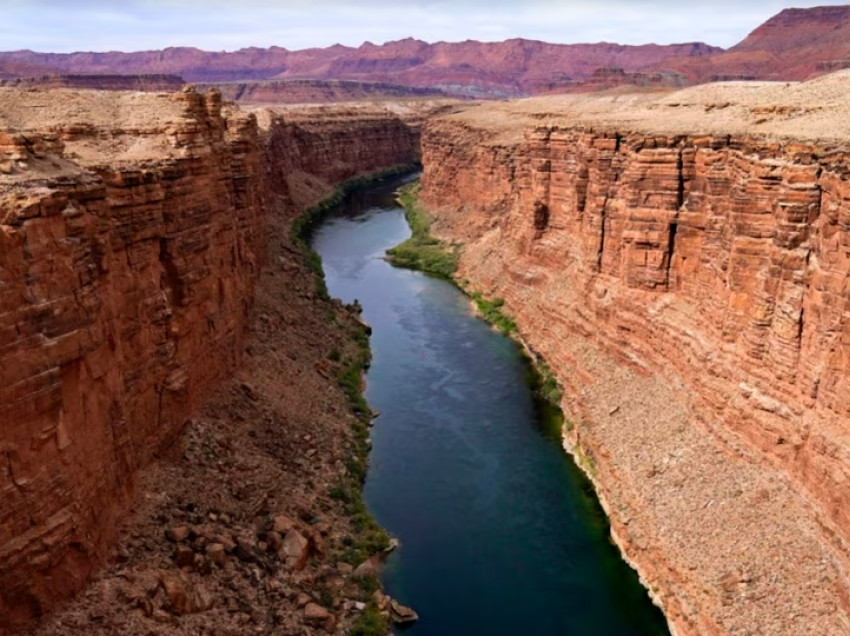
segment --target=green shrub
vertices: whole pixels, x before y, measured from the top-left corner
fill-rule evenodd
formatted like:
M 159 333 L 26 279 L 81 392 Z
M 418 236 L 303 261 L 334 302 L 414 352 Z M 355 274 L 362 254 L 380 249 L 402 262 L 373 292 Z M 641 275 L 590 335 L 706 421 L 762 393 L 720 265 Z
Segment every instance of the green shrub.
M 516 331 L 517 327 L 513 320 L 504 314 L 501 309 L 504 304 L 504 300 L 500 298 L 489 300 L 485 299 L 482 294 L 478 292 L 474 292 L 470 296 L 475 302 L 480 313 L 485 320 L 493 325 L 505 334 L 510 334 Z
M 381 589 L 380 581 L 376 575 L 369 575 L 367 576 L 359 577 L 358 583 L 363 593 L 369 597 L 371 597 L 377 590 Z
M 370 601 L 365 609 L 356 620 L 350 632 L 350 636 L 385 636 L 389 631 L 390 626 L 387 616 L 382 616 L 378 608 L 374 603 Z
M 555 406 L 559 406 L 563 393 L 550 367 L 542 361 L 538 361 L 536 367 L 540 376 L 540 380 L 534 388 L 541 397 Z
M 390 544 L 389 537 L 368 512 L 363 501 L 361 492 L 367 471 L 369 447 L 368 440 L 371 411 L 362 393 L 362 378 L 371 361 L 369 330 L 365 325 L 357 324 L 349 330 L 353 353 L 333 349 L 328 355 L 329 360 L 342 363 L 337 375 L 337 382 L 348 398 L 352 409 L 357 418 L 353 425 L 345 474 L 338 483 L 329 488 L 328 493 L 331 498 L 342 503 L 345 512 L 351 520 L 352 535 L 345 536 L 341 542 L 343 548 L 339 559 L 356 567 L 372 555 L 387 549 Z M 309 269 L 314 273 L 318 293 L 327 300 L 328 296 L 321 259 L 309 246 L 311 234 L 325 216 L 353 190 L 385 177 L 412 171 L 418 166 L 404 166 L 364 178 L 349 181 L 337 188 L 332 195 L 297 218 L 291 226 L 291 238 L 294 245 L 302 251 Z M 371 602 L 358 619 L 351 633 L 362 636 L 385 636 L 389 630 L 388 622 Z M 380 582 L 375 578 L 362 583 L 371 590 L 369 594 L 380 588 Z M 333 599 L 320 588 L 320 602 L 329 605 Z M 356 311 L 362 310 L 357 300 L 350 306 Z M 336 321 L 336 314 L 331 309 L 328 320 Z
M 419 183 L 410 183 L 399 190 L 398 200 L 404 209 L 406 219 L 411 229 L 411 237 L 397 246 L 387 250 L 388 261 L 395 266 L 421 271 L 444 278 L 451 278 L 457 270 L 457 251 L 455 247 L 447 247 L 440 241 L 430 235 L 431 221 L 418 203 Z

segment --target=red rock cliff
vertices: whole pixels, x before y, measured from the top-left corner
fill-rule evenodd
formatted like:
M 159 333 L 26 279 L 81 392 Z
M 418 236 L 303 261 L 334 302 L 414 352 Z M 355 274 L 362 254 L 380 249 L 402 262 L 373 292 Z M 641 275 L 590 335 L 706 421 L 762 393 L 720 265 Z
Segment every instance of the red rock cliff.
M 829 82 L 817 82 L 780 101 L 775 88 L 705 87 L 664 97 L 535 100 L 511 106 L 490 106 L 426 124 L 423 140 L 423 201 L 435 214 L 440 235 L 464 242 L 459 275 L 490 295 L 504 297 L 529 347 L 545 356 L 565 389 L 564 407 L 571 421 L 566 440 L 597 484 L 612 518 L 612 532 L 660 602 L 677 634 L 846 634 L 850 612 L 848 574 L 850 446 L 850 326 L 846 314 L 850 156 L 842 144 L 841 104 L 822 105 Z M 812 137 L 828 125 L 833 108 L 832 141 Z M 773 127 L 771 136 L 748 133 L 758 123 Z M 806 90 L 813 114 L 803 114 Z M 831 79 L 838 93 L 846 78 Z
M 222 116 L 218 99 L 190 93 L 157 99 L 178 118 L 169 126 L 110 132 L 114 135 L 138 135 L 162 146 L 163 155 L 130 162 L 117 157 L 91 157 L 86 170 L 75 169 L 65 157 L 107 133 L 101 127 L 60 126 L 0 134 L 0 150 L 12 162 L 11 174 L 0 180 L 0 340 L 3 364 L 0 373 L 0 420 L 2 460 L 0 484 L 0 625 L 17 624 L 41 613 L 80 587 L 114 537 L 117 516 L 132 490 L 134 473 L 172 440 L 208 388 L 239 365 L 254 276 L 263 253 L 265 202 L 255 124 L 243 116 Z
M 388 167 L 409 165 L 418 161 L 421 115 L 408 117 L 407 122 L 384 108 L 367 105 L 360 105 L 295 108 L 277 107 L 260 111 L 260 127 L 267 132 L 266 143 L 268 159 L 269 180 L 277 194 L 281 194 L 297 209 L 315 202 L 317 193 L 328 193 L 335 184 L 365 174 L 379 172 Z
M 265 215 L 270 206 L 290 205 L 283 211 L 294 216 L 297 204 L 312 202 L 338 180 L 414 161 L 418 151 L 410 128 L 388 112 L 359 126 L 356 117 L 329 118 L 317 130 L 268 120 L 265 136 L 252 115 L 222 106 L 218 93 L 168 95 L 0 89 L 0 111 L 6 128 L 0 132 L 0 634 L 41 615 L 79 589 L 115 541 L 116 523 L 133 494 L 134 476 L 176 437 L 199 402 L 239 365 L 257 277 L 265 252 Z M 313 170 L 318 188 L 299 197 L 282 187 L 291 170 L 304 179 Z

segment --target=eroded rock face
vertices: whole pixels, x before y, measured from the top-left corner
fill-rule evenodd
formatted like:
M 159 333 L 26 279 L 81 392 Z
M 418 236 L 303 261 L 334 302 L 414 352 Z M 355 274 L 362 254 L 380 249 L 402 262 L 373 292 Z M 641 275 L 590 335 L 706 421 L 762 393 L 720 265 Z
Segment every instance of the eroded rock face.
M 202 95 L 189 90 L 176 95 L 82 91 L 18 91 L 0 88 L 0 165 L 9 167 L 0 173 L 0 632 L 26 624 L 81 588 L 115 540 L 117 522 L 132 495 L 136 473 L 172 443 L 200 401 L 239 366 L 253 300 L 255 280 L 265 257 L 265 215 L 270 205 L 294 206 L 299 199 L 286 189 L 287 170 L 304 176 L 317 169 L 316 189 L 300 200 L 313 202 L 339 180 L 414 161 L 417 153 L 409 129 L 392 114 L 358 129 L 352 118 L 327 122 L 312 138 L 315 154 L 296 128 L 273 121 L 261 132 L 254 116 L 223 105 L 217 91 Z M 209 557 L 224 561 L 233 547 L 219 541 Z M 398 134 L 378 144 L 369 135 L 385 129 Z M 282 154 L 269 152 L 270 139 Z M 297 207 L 283 208 L 294 217 Z
M 572 422 L 568 440 L 600 487 L 619 543 L 644 576 L 680 636 L 688 634 L 846 632 L 848 582 L 850 405 L 850 327 L 846 315 L 850 155 L 816 142 L 773 141 L 749 136 L 633 133 L 628 128 L 532 124 L 517 134 L 505 133 L 497 116 L 432 120 L 423 133 L 423 201 L 436 214 L 438 234 L 465 242 L 459 275 L 489 294 L 503 298 L 532 350 L 545 355 L 565 390 L 564 408 Z
M 201 397 L 240 363 L 242 339 L 251 305 L 253 283 L 264 249 L 265 196 L 255 129 L 246 121 L 221 116 L 216 98 L 190 94 L 178 97 L 185 117 L 169 131 L 158 131 L 179 146 L 183 157 L 121 166 L 99 164 L 79 173 L 40 177 L 36 165 L 17 172 L 14 183 L 0 185 L 0 356 L 0 426 L 2 430 L 0 488 L 0 623 L 16 624 L 37 615 L 81 586 L 114 536 L 116 517 L 132 489 L 134 474 L 173 439 Z M 13 150 L 29 163 L 41 161 L 24 147 Z M 39 136 L 29 131 L 22 133 L 28 143 Z
M 388 167 L 409 165 L 419 161 L 420 117 L 408 122 L 382 108 L 341 106 L 289 110 L 283 107 L 264 109 L 260 114 L 260 124 L 266 135 L 268 179 L 274 192 L 289 202 L 290 209 L 294 212 L 316 200 L 318 194 L 330 194 L 334 185 L 364 173 L 377 172 Z

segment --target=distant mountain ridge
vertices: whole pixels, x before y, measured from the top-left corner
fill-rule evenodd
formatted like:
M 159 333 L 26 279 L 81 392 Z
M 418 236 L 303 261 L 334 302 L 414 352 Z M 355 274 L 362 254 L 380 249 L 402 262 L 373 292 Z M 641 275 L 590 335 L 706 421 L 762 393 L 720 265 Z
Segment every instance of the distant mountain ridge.
M 323 103 L 372 99 L 445 98 L 449 95 L 438 89 L 423 87 L 413 87 L 373 82 L 362 82 L 346 80 L 265 80 L 257 81 L 208 83 L 196 83 L 196 89 L 201 92 L 211 88 L 219 89 L 224 99 L 245 104 L 278 104 Z
M 407 86 L 436 88 L 455 93 L 498 96 L 517 96 L 539 92 L 546 85 L 589 79 L 597 68 L 623 68 L 630 73 L 650 69 L 667 59 L 697 57 L 723 51 L 703 43 L 630 46 L 606 43 L 594 44 L 556 44 L 520 39 L 491 43 L 473 41 L 431 44 L 411 38 L 379 45 L 367 42 L 356 48 L 337 45 L 328 48 L 291 51 L 279 47 L 244 49 L 232 52 L 209 52 L 193 48 L 169 48 L 161 51 L 53 54 L 24 51 L 0 53 L 0 70 L 6 65 L 24 65 L 64 73 L 141 75 L 146 74 L 176 74 L 191 82 L 209 83 L 246 80 L 329 79 L 388 83 Z
M 669 59 L 660 65 L 665 70 L 680 72 L 694 82 L 699 83 L 721 79 L 750 79 L 783 81 L 804 80 L 829 72 L 850 67 L 850 6 L 823 6 L 806 9 L 785 9 L 754 30 L 741 42 L 725 51 L 698 59 L 687 57 Z
M 523 38 L 490 43 L 474 41 L 429 43 L 411 38 L 377 45 L 367 42 L 356 48 L 341 45 L 292 51 L 279 47 L 247 48 L 232 52 L 210 52 L 188 47 L 169 48 L 159 51 L 52 54 L 23 51 L 0 53 L 0 79 L 49 74 L 175 74 L 190 82 L 207 83 L 290 80 L 342 80 L 441 90 L 453 94 L 484 97 L 512 97 L 544 93 L 582 91 L 606 88 L 622 83 L 652 88 L 679 87 L 685 84 L 734 79 L 801 80 L 850 66 L 850 6 L 826 6 L 807 9 L 786 9 L 762 24 L 737 45 L 727 50 L 700 42 L 667 45 L 553 44 Z

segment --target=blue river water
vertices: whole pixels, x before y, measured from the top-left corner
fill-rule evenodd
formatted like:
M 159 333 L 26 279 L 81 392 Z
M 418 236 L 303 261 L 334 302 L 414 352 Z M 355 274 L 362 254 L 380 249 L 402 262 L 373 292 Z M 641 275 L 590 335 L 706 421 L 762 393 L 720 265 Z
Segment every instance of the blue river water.
M 528 363 L 517 344 L 502 336 L 473 315 L 468 299 L 450 283 L 416 272 L 393 268 L 382 258 L 385 251 L 410 235 L 403 213 L 392 197 L 398 181 L 381 184 L 352 195 L 314 231 L 311 243 L 322 259 L 330 295 L 362 304 L 364 317 L 372 326 L 372 364 L 367 377 L 367 400 L 381 415 L 372 431 L 373 446 L 364 494 L 366 505 L 381 525 L 401 540 L 401 547 L 387 561 L 382 578 L 388 593 L 416 610 L 421 619 L 406 632 L 413 636 L 515 636 L 520 634 L 574 636 L 664 636 L 669 634 L 663 617 L 609 539 L 607 522 L 587 480 L 561 448 L 559 435 L 545 429 L 528 384 Z

